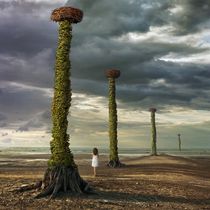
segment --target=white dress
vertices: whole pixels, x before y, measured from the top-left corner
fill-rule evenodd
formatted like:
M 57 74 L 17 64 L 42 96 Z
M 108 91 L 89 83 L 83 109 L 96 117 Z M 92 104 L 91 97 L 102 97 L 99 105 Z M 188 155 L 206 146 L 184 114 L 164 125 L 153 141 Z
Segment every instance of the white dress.
M 98 155 L 93 155 L 92 158 L 92 167 L 98 167 L 99 165 Z

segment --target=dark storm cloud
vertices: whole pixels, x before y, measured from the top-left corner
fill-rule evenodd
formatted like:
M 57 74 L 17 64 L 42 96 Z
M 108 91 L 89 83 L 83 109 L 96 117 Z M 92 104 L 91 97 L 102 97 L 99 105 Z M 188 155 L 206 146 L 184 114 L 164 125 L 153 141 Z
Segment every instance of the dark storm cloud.
M 210 9 L 210 1 L 208 0 L 184 0 L 186 1 L 180 0 L 176 0 L 175 3 L 183 8 L 183 10 L 177 16 L 173 16 L 173 22 L 177 28 L 177 33 L 181 35 L 190 33 L 197 32 L 201 29 L 200 26 L 204 27 L 209 28 L 210 22 L 209 23 Z
M 36 115 L 31 118 L 33 119 L 31 119 L 27 122 L 18 128 L 17 131 L 27 131 L 37 129 L 45 128 L 45 130 L 50 130 L 50 121 L 51 117 L 50 112 L 51 111 L 47 110 L 41 113 L 41 114 L 39 113 Z
M 148 32 L 151 25 L 157 25 L 159 26 L 164 24 L 166 18 L 169 14 L 168 8 L 170 8 L 174 6 L 169 1 L 156 1 L 136 0 L 133 1 L 129 0 L 115 0 L 115 2 L 111 1 L 103 0 L 99 1 L 79 0 L 69 0 L 67 4 L 68 5 L 77 7 L 83 10 L 85 15 L 84 20 L 81 24 L 86 26 L 90 30 L 86 30 L 86 38 L 90 36 L 108 37 L 114 36 L 118 36 L 128 32 Z
M 201 103 L 202 98 L 210 102 L 210 98 L 207 90 L 210 90 L 210 86 L 209 79 L 207 76 L 209 73 L 209 65 L 191 64 L 175 64 L 171 62 L 157 61 L 153 61 L 142 64 L 140 68 L 141 72 L 138 79 L 137 72 L 133 84 L 131 82 L 125 85 L 121 81 L 119 77 L 118 85 L 118 93 L 119 98 L 123 101 L 132 103 L 132 107 L 147 107 L 153 105 L 160 108 L 164 105 L 177 105 L 189 107 L 197 109 L 209 109 L 208 103 Z M 194 100 L 197 100 L 196 104 Z
M 117 39 L 129 32 L 139 32 L 143 33 L 149 31 L 151 26 L 162 26 L 170 24 L 176 27 L 173 31 L 178 34 L 197 32 L 200 25 L 210 20 L 207 14 L 209 10 L 209 2 L 205 1 L 198 2 L 189 0 L 187 1 L 143 1 L 135 1 L 116 0 L 113 6 L 113 2 L 104 0 L 91 2 L 70 0 L 67 4 L 80 8 L 84 11 L 84 18 L 83 22 L 74 27 L 74 38 L 72 52 L 73 68 L 72 73 L 77 80 L 73 81 L 73 86 L 77 90 L 83 92 L 84 89 L 88 94 L 107 95 L 107 81 L 104 74 L 105 69 L 112 68 L 120 69 L 123 75 L 117 80 L 118 99 L 136 106 L 146 107 L 154 103 L 157 107 L 164 105 L 177 105 L 194 107 L 199 106 L 206 109 L 206 102 L 202 105 L 190 103 L 198 97 L 208 97 L 204 89 L 210 89 L 208 80 L 204 75 L 208 74 L 209 65 L 195 64 L 182 64 L 170 62 L 158 61 L 159 58 L 170 53 L 176 53 L 183 57 L 207 51 L 208 49 L 194 47 L 190 47 L 189 43 L 183 44 L 160 42 L 153 40 L 149 40 L 138 43 L 134 43 L 123 41 Z M 171 9 L 176 9 L 179 5 L 182 9 L 180 14 L 172 13 Z M 152 85 L 156 80 L 164 79 L 165 83 L 157 85 Z M 194 19 L 194 25 L 192 30 L 188 30 L 192 25 L 191 19 Z M 200 13 L 204 10 L 202 17 L 195 15 Z
M 90 44 L 85 42 L 80 43 L 80 46 L 73 48 L 72 55 L 73 65 L 73 73 L 74 77 L 79 78 L 83 78 L 91 80 L 104 80 L 105 76 L 104 71 L 110 68 L 119 68 L 124 76 L 120 79 L 127 82 L 132 81 L 132 84 L 136 78 L 140 78 L 145 81 L 145 77 L 142 77 L 142 69 L 145 63 L 152 62 L 156 58 L 166 55 L 170 52 L 178 53 L 184 56 L 188 54 L 194 54 L 205 51 L 205 49 L 200 49 L 188 46 L 187 44 L 178 44 L 156 43 L 144 42 L 146 43 L 131 43 L 119 42 L 112 40 L 107 40 L 103 39 L 97 40 L 96 38 L 95 43 Z M 155 71 L 149 76 L 155 75 L 157 73 Z M 85 64 L 86 65 L 81 65 L 81 61 Z M 148 77 L 146 78 L 150 80 L 152 78 Z M 179 68 L 179 65 L 176 67 Z
M 7 126 L 7 121 L 6 123 L 7 119 L 7 118 L 5 114 L 0 113 L 0 127 L 2 128 Z
M 75 0 L 69 0 L 67 5 L 75 6 L 82 9 L 85 13 L 83 24 L 87 25 L 91 30 L 86 30 L 86 39 L 90 36 L 98 36 L 103 37 L 118 36 L 128 32 L 146 32 L 150 30 L 150 26 L 161 26 L 170 24 L 175 26 L 176 30 L 174 31 L 178 34 L 186 34 L 199 31 L 200 29 L 199 25 L 204 25 L 209 26 L 210 4 L 209 0 L 150 0 L 152 1 L 144 0 L 115 0 L 115 2 L 106 0 L 96 1 L 82 0 L 77 1 Z M 181 6 L 181 11 L 177 13 L 172 13 L 171 10 L 176 8 Z
M 207 108 L 208 97 L 203 89 L 210 90 L 208 78 L 209 73 L 209 65 L 183 65 L 161 61 L 157 59 L 172 52 L 183 56 L 196 54 L 207 50 L 189 46 L 188 43 L 184 44 L 169 43 L 156 40 L 150 40 L 132 43 L 127 40 L 120 41 L 120 38 L 130 32 L 138 32 L 143 36 L 150 31 L 151 26 L 160 27 L 170 24 L 176 27 L 175 34 L 184 34 L 197 32 L 201 26 L 209 21 L 209 1 L 175 0 L 114 0 L 70 0 L 67 4 L 80 8 L 84 11 L 84 20 L 80 23 L 73 26 L 73 36 L 71 53 L 72 65 L 72 88 L 74 92 L 87 93 L 91 95 L 107 96 L 107 79 L 104 73 L 107 68 L 116 68 L 121 70 L 122 75 L 117 82 L 117 98 L 133 107 L 146 107 L 154 104 L 160 107 L 164 105 L 176 105 L 189 106 L 197 108 Z M 50 3 L 33 3 L 25 1 L 14 1 L 8 2 L 0 1 L 0 81 L 20 83 L 37 87 L 53 87 L 55 50 L 57 43 L 57 24 L 50 21 L 50 14 L 53 9 L 62 5 Z M 41 128 L 49 123 L 39 114 L 50 107 L 50 98 L 43 95 L 43 91 L 33 90 L 18 91 L 14 86 L 9 90 L 0 90 L 0 110 L 5 113 L 6 117 L 11 120 L 23 121 L 20 130 L 29 130 L 37 128 Z M 171 14 L 170 10 L 175 8 L 180 5 L 183 9 L 179 15 Z M 165 83 L 154 83 L 163 79 Z
M 5 114 L 0 113 L 0 128 L 3 128 L 7 126 L 6 119 L 7 121 L 7 118 Z
M 53 75 L 54 54 L 57 37 L 56 25 L 50 21 L 50 14 L 53 9 L 59 5 L 55 3 L 34 3 L 23 0 L 23 1 L 0 2 L 0 7 L 0 62 L 1 66 L 0 71 L 0 81 L 13 81 L 39 87 L 52 87 Z
M 0 127 L 3 128 L 8 126 L 9 125 L 5 122 L 0 122 Z
M 83 79 L 77 79 L 77 78 L 72 81 L 72 88 L 74 91 L 75 89 L 77 93 L 84 93 L 84 92 L 91 95 L 91 94 L 94 95 L 101 96 L 99 95 L 105 96 L 107 91 L 107 84 L 104 82 L 91 80 Z M 104 74 L 103 76 L 103 71 L 101 77 L 105 76 Z
M 16 90 L 19 88 L 10 87 L 6 87 L 2 89 L 2 94 L 0 94 L 0 109 L 4 114 L 5 112 L 5 118 L 7 117 L 7 122 L 18 123 L 23 124 L 24 122 L 29 121 L 33 118 L 38 114 L 50 106 L 50 97 L 45 95 L 42 91 L 36 90 L 29 90 L 25 89 L 21 90 Z M 42 118 L 42 119 L 45 123 L 46 122 L 45 118 L 46 118 L 44 114 Z
M 0 55 L 0 62 L 1 66 L 0 73 L 0 81 L 14 81 L 18 83 L 21 83 L 34 86 L 37 87 L 47 87 L 51 88 L 53 84 L 53 63 L 54 55 L 52 51 L 50 50 L 44 50 L 34 55 L 29 58 L 25 58 L 20 56 L 15 57 Z
M 5 115 L 1 113 L 0 114 L 0 121 L 2 121 L 6 119 L 7 119 Z
M 1 2 L 0 5 L 1 18 L 0 19 L 0 53 L 7 54 L 15 56 L 21 55 L 25 57 L 32 56 L 46 48 L 52 48 L 53 43 L 56 41 L 55 25 L 49 19 L 52 8 L 59 6 L 57 4 L 37 3 L 28 2 L 24 0 L 23 1 Z M 41 13 L 45 14 L 45 18 L 40 17 Z
M 122 66 L 122 73 L 121 77 L 117 79 L 117 98 L 123 102 L 128 103 L 134 107 L 143 107 L 144 109 L 153 104 L 159 108 L 163 105 L 177 105 L 195 108 L 208 109 L 209 107 L 207 103 L 203 104 L 199 103 L 192 103 L 197 97 L 202 98 L 210 98 L 206 90 L 210 90 L 210 83 L 207 76 L 209 73 L 209 65 L 184 64 L 180 65 L 169 62 L 159 61 L 153 61 L 155 60 L 141 64 L 136 63 L 128 72 Z M 89 80 L 79 79 L 73 80 L 73 88 L 82 93 L 84 91 L 89 94 L 102 95 L 106 96 L 108 93 L 108 83 L 102 70 L 99 74 L 98 82 Z M 104 80 L 105 82 L 101 81 L 99 80 Z

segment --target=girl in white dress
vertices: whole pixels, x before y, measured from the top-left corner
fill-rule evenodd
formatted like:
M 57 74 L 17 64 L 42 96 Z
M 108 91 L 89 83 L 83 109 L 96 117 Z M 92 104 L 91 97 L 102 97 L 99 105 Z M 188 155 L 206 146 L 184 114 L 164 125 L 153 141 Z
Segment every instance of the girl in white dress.
M 94 171 L 94 176 L 96 176 L 96 167 L 100 166 L 99 165 L 99 156 L 98 149 L 97 148 L 93 148 L 92 161 L 92 166 L 94 170 L 93 173 Z

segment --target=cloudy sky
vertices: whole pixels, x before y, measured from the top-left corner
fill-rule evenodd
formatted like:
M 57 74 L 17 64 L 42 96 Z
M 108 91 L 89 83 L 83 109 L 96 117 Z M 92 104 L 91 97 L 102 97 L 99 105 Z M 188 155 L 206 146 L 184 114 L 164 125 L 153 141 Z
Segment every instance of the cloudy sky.
M 72 86 L 73 94 L 71 112 L 69 119 L 69 128 L 72 146 L 108 146 L 108 106 L 107 102 L 108 86 L 104 71 L 110 68 L 115 68 L 121 70 L 121 76 L 117 81 L 117 95 L 119 126 L 118 133 L 119 147 L 124 148 L 131 147 L 150 148 L 150 118 L 149 107 L 157 107 L 157 111 L 158 148 L 178 148 L 177 134 L 181 133 L 184 148 L 210 148 L 210 0 L 204 0 L 68 0 L 0 0 L 0 146 L 48 146 L 51 139 L 50 130 L 51 130 L 50 111 L 53 87 L 55 52 L 57 44 L 57 24 L 49 20 L 52 9 L 65 5 L 81 8 L 84 12 L 84 18 L 82 22 L 73 26 L 73 36 L 71 52 L 72 70 Z

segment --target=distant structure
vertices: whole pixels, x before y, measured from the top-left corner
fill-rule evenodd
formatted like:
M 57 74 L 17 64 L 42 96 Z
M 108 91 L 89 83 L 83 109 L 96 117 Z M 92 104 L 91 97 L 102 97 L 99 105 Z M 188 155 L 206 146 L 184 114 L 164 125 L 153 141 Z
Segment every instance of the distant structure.
M 116 89 L 115 80 L 120 77 L 120 70 L 110 69 L 106 71 L 106 77 L 108 78 L 109 84 L 109 132 L 110 148 L 109 161 L 108 166 L 116 168 L 117 167 L 121 167 L 123 164 L 120 163 L 118 153 L 118 148 L 117 129 L 117 121 L 118 121 L 117 117 L 117 113 L 116 94 Z
M 155 112 L 158 110 L 155 108 L 150 108 L 149 110 L 151 113 L 151 126 L 152 124 L 151 133 L 151 155 L 152 155 L 156 156 L 157 154 L 157 140 L 156 127 L 155 116 Z
M 178 134 L 178 141 L 179 147 L 179 151 L 181 151 L 181 134 Z

